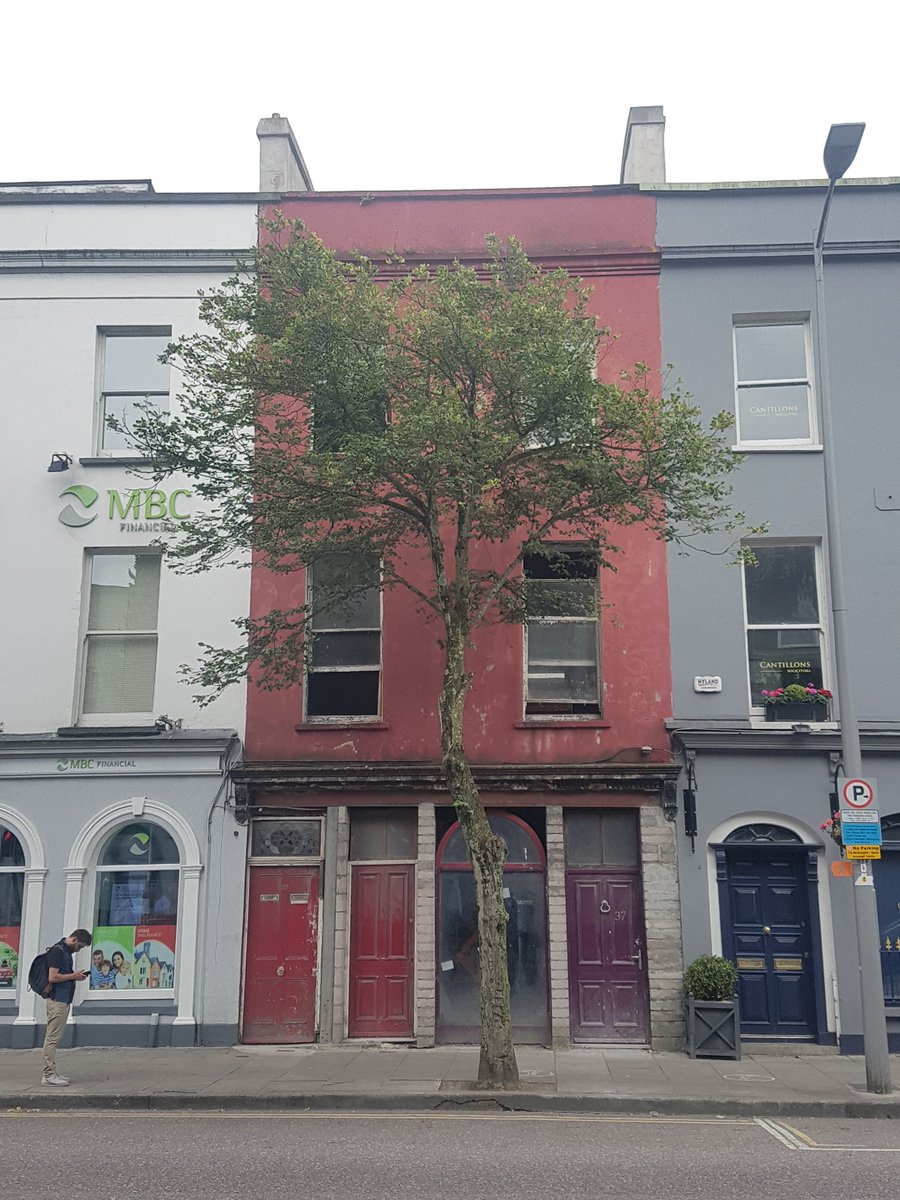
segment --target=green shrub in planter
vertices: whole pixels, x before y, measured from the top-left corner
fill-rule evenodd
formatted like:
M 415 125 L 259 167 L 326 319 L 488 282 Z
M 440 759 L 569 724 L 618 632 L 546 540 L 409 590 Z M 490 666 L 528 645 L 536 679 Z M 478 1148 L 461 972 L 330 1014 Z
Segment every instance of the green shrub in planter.
M 730 1001 L 736 990 L 738 982 L 738 974 L 734 963 L 719 956 L 707 954 L 700 956 L 689 965 L 684 974 L 685 992 L 692 994 L 695 1000 L 706 1001 Z

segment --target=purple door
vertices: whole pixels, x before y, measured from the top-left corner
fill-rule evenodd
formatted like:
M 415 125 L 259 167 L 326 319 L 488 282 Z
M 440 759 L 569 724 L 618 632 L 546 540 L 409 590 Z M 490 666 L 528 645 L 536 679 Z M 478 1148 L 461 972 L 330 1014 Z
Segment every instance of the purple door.
M 639 871 L 567 871 L 567 901 L 569 956 L 569 989 L 572 1036 L 574 1042 L 621 1042 L 646 1043 L 648 1030 L 648 992 L 644 945 L 642 893 Z

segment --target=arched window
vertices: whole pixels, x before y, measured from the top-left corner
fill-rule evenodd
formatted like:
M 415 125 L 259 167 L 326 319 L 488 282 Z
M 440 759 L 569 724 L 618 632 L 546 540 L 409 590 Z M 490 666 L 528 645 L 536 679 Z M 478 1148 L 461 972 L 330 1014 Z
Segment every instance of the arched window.
M 179 852 L 173 837 L 156 823 L 138 820 L 120 828 L 107 839 L 100 852 L 97 869 L 90 991 L 95 994 L 111 991 L 156 989 L 170 991 L 174 988 L 177 923 L 179 902 Z
M 547 960 L 547 922 L 544 848 L 536 832 L 516 814 L 490 811 L 488 818 L 492 830 L 506 841 L 508 853 L 503 879 L 503 897 L 508 916 L 507 948 L 513 1027 L 517 1041 L 541 1042 L 546 1038 L 548 1017 Z M 474 878 L 462 831 L 457 821 L 446 833 L 437 850 L 438 896 L 438 1034 L 443 1041 L 477 1040 L 479 1021 L 479 960 Z
M 0 996 L 14 994 L 18 977 L 24 884 L 25 855 L 20 842 L 13 832 L 0 823 Z
M 725 844 L 791 844 L 802 845 L 802 839 L 794 832 L 784 827 L 771 824 L 756 823 L 743 826 L 728 834 L 724 840 Z

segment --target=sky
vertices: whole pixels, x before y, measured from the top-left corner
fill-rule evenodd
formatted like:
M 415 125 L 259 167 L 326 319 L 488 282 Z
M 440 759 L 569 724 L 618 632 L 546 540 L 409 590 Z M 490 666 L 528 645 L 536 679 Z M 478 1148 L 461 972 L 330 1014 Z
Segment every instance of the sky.
M 317 190 L 515 187 L 616 184 L 629 106 L 660 105 L 665 109 L 667 174 L 669 182 L 823 178 L 821 151 L 831 122 L 866 121 L 866 133 L 849 177 L 899 175 L 896 7 L 885 0 L 859 0 L 850 6 L 795 0 L 609 3 L 605 0 L 452 0 L 330 0 L 235 5 L 232 0 L 158 0 L 146 6 L 99 0 L 14 4 L 7 0 L 2 19 L 4 62 L 0 78 L 0 181 L 151 178 L 157 191 L 255 191 L 258 185 L 257 121 L 276 112 L 290 119 Z

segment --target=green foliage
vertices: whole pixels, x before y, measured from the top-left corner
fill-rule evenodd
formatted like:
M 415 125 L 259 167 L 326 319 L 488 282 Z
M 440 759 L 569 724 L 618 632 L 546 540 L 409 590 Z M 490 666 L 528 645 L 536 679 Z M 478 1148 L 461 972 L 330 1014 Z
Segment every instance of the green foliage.
M 341 261 L 298 221 L 267 223 L 252 272 L 241 273 L 202 297 L 201 316 L 209 331 L 177 340 L 168 357 L 182 372 L 183 386 L 174 416 L 146 414 L 135 425 L 134 442 L 151 459 L 156 476 L 187 472 L 202 510 L 181 526 L 168 548 L 182 569 L 203 571 L 251 552 L 257 567 L 283 575 L 333 552 L 364 553 L 382 560 L 382 587 L 410 589 L 442 645 L 451 633 L 466 639 L 484 621 L 522 621 L 524 609 L 520 563 L 523 552 L 547 555 L 552 537 L 576 538 L 598 567 L 615 565 L 617 531 L 638 523 L 661 539 L 678 540 L 716 531 L 732 537 L 742 517 L 729 511 L 729 475 L 737 463 L 725 437 L 731 418 L 720 416 L 705 430 L 689 397 L 677 389 L 658 395 L 653 374 L 643 363 L 613 382 L 595 379 L 594 366 L 611 334 L 588 313 L 588 289 L 562 271 L 545 271 L 529 261 L 518 242 L 488 238 L 483 269 L 454 264 L 408 270 L 401 259 L 378 265 L 362 257 Z M 298 681 L 308 649 L 308 610 L 300 602 L 289 610 L 238 623 L 245 643 L 234 651 L 204 647 L 204 659 L 190 674 L 209 699 L 252 667 L 256 683 L 278 688 Z M 427 582 L 409 566 L 424 551 L 432 573 Z
M 684 983 L 685 991 L 692 994 L 695 1000 L 708 1001 L 721 1001 L 730 1000 L 735 993 L 738 983 L 738 973 L 734 964 L 730 961 L 716 955 L 707 954 L 698 957 L 689 965 L 684 974 Z

